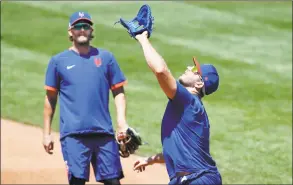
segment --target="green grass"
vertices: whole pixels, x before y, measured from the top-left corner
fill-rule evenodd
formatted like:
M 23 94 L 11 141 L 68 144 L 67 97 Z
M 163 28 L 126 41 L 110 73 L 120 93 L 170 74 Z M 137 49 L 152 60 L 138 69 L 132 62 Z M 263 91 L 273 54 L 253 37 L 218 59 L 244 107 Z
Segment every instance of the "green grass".
M 166 60 L 173 74 L 177 77 L 184 71 L 186 66 L 192 64 L 192 56 L 196 56 L 203 63 L 212 63 L 217 67 L 220 74 L 220 87 L 218 92 L 204 100 L 211 124 L 211 154 L 216 161 L 223 178 L 223 184 L 292 184 L 292 33 L 292 21 L 291 2 L 155 2 L 149 2 L 155 17 L 155 30 L 151 39 L 153 44 Z M 22 2 L 2 2 L 1 14 L 1 109 L 2 117 L 35 125 L 42 126 L 44 90 L 44 74 L 49 60 L 51 56 L 71 46 L 67 34 L 68 17 L 74 11 L 85 10 L 91 13 L 95 22 L 95 38 L 92 45 L 108 49 L 113 52 L 117 59 L 129 82 L 126 87 L 127 99 L 127 117 L 129 124 L 139 130 L 144 140 L 150 144 L 140 148 L 139 155 L 148 155 L 161 151 L 160 134 L 160 123 L 167 100 L 158 85 L 155 78 L 145 63 L 142 52 L 138 44 L 130 38 L 121 25 L 112 24 L 121 17 L 129 19 L 133 17 L 143 2 L 77 2 L 73 4 L 69 2 L 50 2 L 24 1 Z M 53 122 L 53 129 L 58 131 L 58 124 L 59 108 Z M 115 106 L 111 98 L 110 110 L 115 124 Z M 118 3 L 119 9 L 113 7 Z

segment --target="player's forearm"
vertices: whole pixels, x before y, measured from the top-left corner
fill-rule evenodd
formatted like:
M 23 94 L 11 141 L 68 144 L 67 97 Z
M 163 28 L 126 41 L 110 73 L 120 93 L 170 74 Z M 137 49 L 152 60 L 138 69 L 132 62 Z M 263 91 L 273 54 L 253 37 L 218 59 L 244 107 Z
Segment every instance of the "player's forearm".
M 162 153 L 158 153 L 160 154 L 157 154 L 148 158 L 147 161 L 149 165 L 151 165 L 157 163 L 165 163 L 164 157 Z
M 56 105 L 56 101 L 50 102 L 48 98 L 47 97 L 46 95 L 44 106 L 43 119 L 43 134 L 46 135 L 50 135 L 51 133 L 51 125 L 55 110 Z
M 154 73 L 161 73 L 167 70 L 167 65 L 163 58 L 162 57 L 153 47 L 148 39 L 141 39 L 139 41 L 142 47 L 145 58 L 148 65 Z
M 115 96 L 115 101 L 117 117 L 117 122 L 118 126 L 122 127 L 126 125 L 126 98 L 124 93 L 119 93 L 119 94 Z

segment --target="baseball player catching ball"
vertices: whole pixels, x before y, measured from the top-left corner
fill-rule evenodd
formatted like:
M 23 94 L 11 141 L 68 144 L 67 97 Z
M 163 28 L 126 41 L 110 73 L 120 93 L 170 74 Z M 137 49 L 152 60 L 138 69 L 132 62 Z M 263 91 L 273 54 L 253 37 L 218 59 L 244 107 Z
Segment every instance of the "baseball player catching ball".
M 148 31 L 145 31 L 141 34 L 134 36 L 141 46 L 147 63 L 150 68 L 155 75 L 161 88 L 169 100 L 162 120 L 161 133 L 161 140 L 163 148 L 163 152 L 145 159 L 136 161 L 134 165 L 134 170 L 140 171 L 144 171 L 146 166 L 156 163 L 166 163 L 167 170 L 170 180 L 169 184 L 222 184 L 222 179 L 215 162 L 210 154 L 209 142 L 210 132 L 210 126 L 208 116 L 201 100 L 204 96 L 212 94 L 218 89 L 219 83 L 219 77 L 216 68 L 210 64 L 204 64 L 200 65 L 194 57 L 194 66 L 187 67 L 185 73 L 180 76 L 178 81 L 173 77 L 166 63 L 153 47 L 148 38 Z
M 68 30 L 69 38 L 72 43 L 72 47 L 61 52 L 51 58 L 48 65 L 45 78 L 45 85 L 46 93 L 44 105 L 44 119 L 43 142 L 44 147 L 47 153 L 52 154 L 53 146 L 54 142 L 51 136 L 51 125 L 57 101 L 58 94 L 60 101 L 60 139 L 63 157 L 68 169 L 68 180 L 70 185 L 83 185 L 89 181 L 90 163 L 92 164 L 94 170 L 96 181 L 106 184 L 120 184 L 120 179 L 124 177 L 119 154 L 119 147 L 115 139 L 124 139 L 126 131 L 129 127 L 126 121 L 126 101 L 123 86 L 126 82 L 125 77 L 112 53 L 104 49 L 92 47 L 89 43 L 93 37 L 93 22 L 91 16 L 86 12 L 74 12 L 70 18 Z M 115 101 L 117 116 L 117 127 L 116 134 L 114 133 L 111 119 L 109 111 L 109 90 L 111 90 Z

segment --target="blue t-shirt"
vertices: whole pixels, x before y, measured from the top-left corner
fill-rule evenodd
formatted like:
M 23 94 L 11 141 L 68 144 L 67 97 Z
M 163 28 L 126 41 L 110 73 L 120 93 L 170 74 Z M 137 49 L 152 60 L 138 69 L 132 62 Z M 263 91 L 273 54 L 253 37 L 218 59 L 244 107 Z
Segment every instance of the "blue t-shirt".
M 163 153 L 169 177 L 171 179 L 175 176 L 177 172 L 191 172 L 200 173 L 204 171 L 218 172 L 215 161 L 211 157 L 209 149 L 210 126 L 207 114 L 201 100 L 197 95 L 193 95 L 183 86 L 177 81 L 177 90 L 173 100 L 169 99 L 162 122 L 161 133 L 161 137 L 163 148 Z
M 109 110 L 109 95 L 110 89 L 114 89 L 120 87 L 126 83 L 126 79 L 112 53 L 106 50 L 92 47 L 88 55 L 81 55 L 72 50 L 66 50 L 52 57 L 47 68 L 45 82 L 45 89 L 51 90 L 59 92 L 60 113 L 60 139 L 72 134 L 82 134 L 97 133 L 114 134 L 112 123 Z

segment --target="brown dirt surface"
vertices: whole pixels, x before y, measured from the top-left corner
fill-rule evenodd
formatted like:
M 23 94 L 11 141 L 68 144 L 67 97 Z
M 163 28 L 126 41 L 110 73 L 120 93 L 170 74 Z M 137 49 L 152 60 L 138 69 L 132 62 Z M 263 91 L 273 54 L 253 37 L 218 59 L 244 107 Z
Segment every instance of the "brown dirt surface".
M 67 180 L 65 164 L 63 161 L 59 139 L 59 133 L 53 133 L 55 143 L 54 146 L 54 152 L 52 156 L 46 153 L 42 145 L 42 132 L 41 128 L 27 125 L 8 120 L 1 119 L 1 184 L 68 184 Z M 167 184 L 169 181 L 166 169 L 164 165 L 157 164 L 147 167 L 145 172 L 139 173 L 133 171 L 132 168 L 134 161 L 140 157 L 133 155 L 127 159 L 121 158 L 122 163 L 125 176 L 125 178 L 121 180 L 121 184 Z M 86 184 L 99 184 L 94 178 L 92 168 L 91 172 L 90 181 Z

